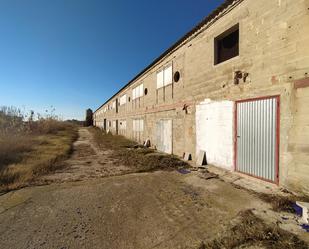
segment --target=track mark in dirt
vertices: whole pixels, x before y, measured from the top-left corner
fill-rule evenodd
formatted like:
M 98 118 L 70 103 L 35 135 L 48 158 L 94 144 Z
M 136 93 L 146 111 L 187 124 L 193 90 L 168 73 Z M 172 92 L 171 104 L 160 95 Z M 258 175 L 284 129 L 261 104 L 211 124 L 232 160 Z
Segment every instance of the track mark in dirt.
M 119 165 L 118 164 L 116 168 L 113 163 L 114 160 L 111 157 L 112 150 L 107 150 L 103 151 L 98 148 L 94 143 L 92 134 L 88 130 L 87 128 L 81 128 L 79 131 L 79 136 L 78 140 L 74 143 L 73 148 L 73 153 L 71 157 L 64 162 L 64 167 L 49 175 L 44 176 L 39 179 L 39 182 L 44 183 L 61 182 L 78 181 L 96 178 L 120 175 L 131 172 L 129 168 L 123 165 Z

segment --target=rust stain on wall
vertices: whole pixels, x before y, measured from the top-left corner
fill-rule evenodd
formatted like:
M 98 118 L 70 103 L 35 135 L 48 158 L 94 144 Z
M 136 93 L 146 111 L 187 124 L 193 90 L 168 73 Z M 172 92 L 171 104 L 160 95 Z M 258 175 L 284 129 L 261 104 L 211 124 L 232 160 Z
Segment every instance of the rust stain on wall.
M 304 88 L 309 87 L 309 77 L 301 79 L 295 81 L 294 84 L 294 88 L 296 89 L 300 88 Z

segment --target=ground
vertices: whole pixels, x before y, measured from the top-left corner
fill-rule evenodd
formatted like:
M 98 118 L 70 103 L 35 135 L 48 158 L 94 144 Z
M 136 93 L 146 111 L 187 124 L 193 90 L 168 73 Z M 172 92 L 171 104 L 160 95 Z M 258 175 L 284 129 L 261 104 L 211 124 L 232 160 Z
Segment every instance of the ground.
M 268 224 L 281 222 L 282 226 L 285 230 L 290 230 L 303 240 L 308 240 L 308 233 L 303 232 L 296 224 L 287 220 L 295 220 L 295 215 L 278 213 L 271 210 L 271 205 L 243 188 L 238 188 L 220 178 L 212 177 L 202 172 L 192 172 L 188 174 L 182 174 L 177 171 L 157 171 L 145 173 L 133 173 L 124 165 L 113 164 L 109 157 L 110 151 L 102 151 L 95 144 L 91 135 L 87 129 L 83 128 L 79 132 L 80 136 L 74 146 L 75 150 L 71 158 L 65 162 L 65 167 L 53 174 L 43 177 L 36 183 L 42 186 L 32 186 L 0 195 L 0 249 L 27 248 L 65 249 L 84 248 L 131 249 L 160 248 L 190 248 L 195 249 L 206 248 L 230 248 L 255 248 L 308 248 L 292 234 L 285 234 L 284 230 L 278 232 L 291 240 L 280 246 L 280 238 L 271 228 L 268 232 Z M 266 230 L 269 237 L 277 236 L 276 246 L 246 238 L 238 238 L 239 242 L 226 242 L 226 236 L 233 230 L 233 236 L 239 236 L 238 228 L 243 222 L 247 222 L 250 215 L 257 217 L 254 221 L 249 220 L 249 225 L 254 227 L 259 223 L 262 231 Z M 263 223 L 258 220 L 263 218 Z

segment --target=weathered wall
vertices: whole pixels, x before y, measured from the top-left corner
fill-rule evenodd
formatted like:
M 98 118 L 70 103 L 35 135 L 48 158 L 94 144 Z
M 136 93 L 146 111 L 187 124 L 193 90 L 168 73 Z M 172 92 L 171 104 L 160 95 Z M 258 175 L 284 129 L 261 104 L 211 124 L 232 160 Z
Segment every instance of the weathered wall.
M 166 56 L 129 86 L 106 104 L 111 106 L 115 98 L 120 98 L 125 92 L 131 99 L 126 105 L 119 107 L 119 113 L 114 110 L 102 112 L 104 106 L 95 112 L 95 119 L 97 124 L 102 124 L 103 118 L 108 120 L 127 119 L 127 136 L 133 139 L 132 124 L 134 118 L 143 118 L 145 126 L 141 141 L 149 138 L 152 144 L 156 145 L 156 120 L 167 118 L 173 120 L 173 153 L 181 156 L 185 152 L 191 153 L 194 157 L 199 141 L 196 141 L 196 132 L 200 133 L 200 129 L 196 123 L 195 106 L 208 97 L 213 101 L 230 101 L 275 95 L 280 95 L 280 157 L 279 174 L 280 184 L 291 189 L 308 193 L 308 143 L 309 139 L 307 114 L 309 109 L 307 88 L 295 89 L 293 84 L 296 80 L 308 77 L 309 69 L 309 52 L 308 48 L 309 40 L 309 0 L 258 0 L 245 0 L 237 6 L 227 10 L 225 14 L 210 26 L 201 30 L 182 44 L 172 53 Z M 214 66 L 214 38 L 236 24 L 239 24 L 240 38 L 239 48 L 240 52 L 239 56 Z M 180 71 L 180 81 L 168 86 L 164 89 L 156 90 L 156 71 L 172 61 L 174 71 Z M 148 94 L 136 100 L 132 100 L 132 89 L 141 83 L 148 89 Z M 240 81 L 240 85 L 235 85 L 233 80 L 234 72 L 239 70 L 249 74 L 246 82 Z M 222 150 L 223 155 L 228 152 Z
M 293 110 L 293 125 L 289 133 L 289 140 L 287 149 L 289 154 L 289 165 L 286 171 L 287 186 L 289 186 L 293 189 L 297 191 L 301 191 L 309 193 L 309 87 L 304 88 L 295 89 L 293 99 L 294 99 Z M 309 86 L 309 77 L 307 80 Z

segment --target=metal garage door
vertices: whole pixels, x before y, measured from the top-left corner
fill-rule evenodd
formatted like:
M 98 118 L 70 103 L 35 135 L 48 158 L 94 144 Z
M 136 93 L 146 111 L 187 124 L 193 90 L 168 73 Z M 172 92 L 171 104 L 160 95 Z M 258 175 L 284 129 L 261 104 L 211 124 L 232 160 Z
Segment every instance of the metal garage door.
M 279 111 L 279 97 L 269 97 L 260 99 L 240 101 L 236 102 L 236 170 L 271 182 L 278 182 L 278 157 L 279 133 L 278 135 L 279 127 L 278 121 Z
M 157 122 L 156 127 L 157 147 L 158 150 L 167 153 L 172 154 L 172 120 L 161 120 Z

